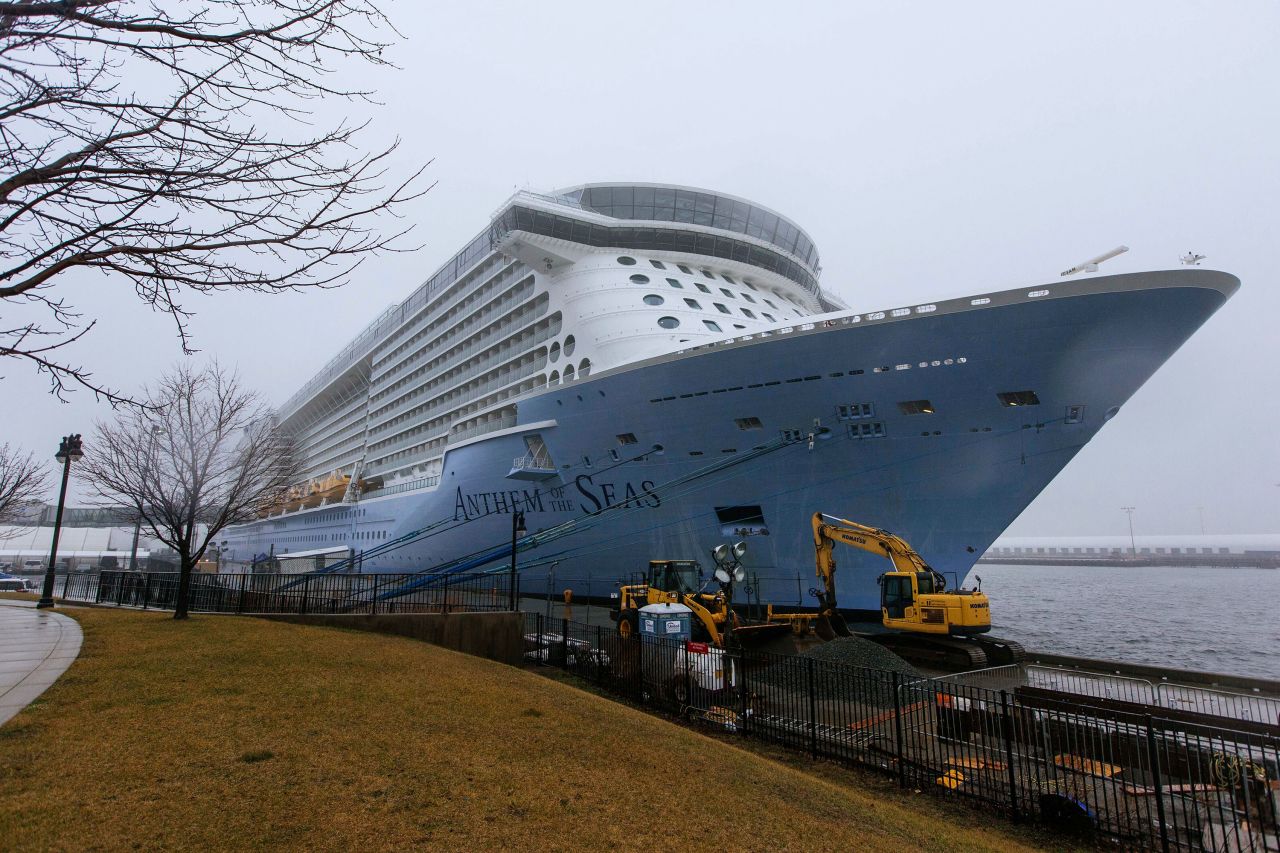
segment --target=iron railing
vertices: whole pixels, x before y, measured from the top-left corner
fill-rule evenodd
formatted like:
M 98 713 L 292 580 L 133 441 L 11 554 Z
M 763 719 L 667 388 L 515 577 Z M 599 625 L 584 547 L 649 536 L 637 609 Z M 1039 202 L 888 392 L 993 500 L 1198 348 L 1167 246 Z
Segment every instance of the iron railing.
M 439 575 L 399 574 L 273 574 L 256 573 L 216 574 L 192 573 L 188 609 L 193 612 L 227 613 L 366 614 L 498 611 L 510 609 L 510 579 L 508 573 Z M 180 577 L 176 572 L 161 573 L 104 571 L 96 575 L 70 575 L 63 592 L 63 598 L 151 609 L 174 609 Z
M 1234 719 L 1197 710 L 1166 708 L 1140 701 L 1145 690 L 1110 697 L 1070 692 L 1065 681 L 1054 687 L 1023 684 L 999 690 L 951 681 L 913 678 L 898 673 L 839 664 L 803 656 L 719 651 L 701 644 L 639 637 L 623 640 L 614 629 L 526 613 L 526 660 L 571 671 L 610 692 L 658 710 L 680 714 L 737 734 L 788 746 L 814 756 L 871 768 L 895 777 L 900 786 L 965 799 L 1018 820 L 1035 820 L 1132 850 L 1279 850 L 1280 720 Z M 721 676 L 708 678 L 702 660 Z

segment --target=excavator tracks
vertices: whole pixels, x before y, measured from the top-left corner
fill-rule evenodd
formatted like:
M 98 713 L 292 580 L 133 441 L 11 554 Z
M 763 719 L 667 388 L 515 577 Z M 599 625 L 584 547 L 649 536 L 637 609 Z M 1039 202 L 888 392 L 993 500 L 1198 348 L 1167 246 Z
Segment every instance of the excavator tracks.
M 999 666 L 1023 663 L 1027 658 L 1026 651 L 1022 645 L 1014 641 L 987 635 L 971 637 L 974 642 L 978 643 L 986 654 L 989 666 Z
M 964 638 L 896 633 L 874 633 L 861 635 L 887 648 L 908 662 L 933 669 L 944 669 L 950 671 L 962 671 L 984 669 L 991 665 L 986 652 L 981 645 Z

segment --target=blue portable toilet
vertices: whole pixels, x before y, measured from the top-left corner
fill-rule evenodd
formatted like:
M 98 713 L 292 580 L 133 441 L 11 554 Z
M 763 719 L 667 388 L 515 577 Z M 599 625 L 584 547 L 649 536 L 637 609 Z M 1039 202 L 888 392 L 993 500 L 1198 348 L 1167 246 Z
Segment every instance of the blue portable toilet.
M 639 633 L 641 637 L 654 639 L 688 641 L 691 637 L 692 610 L 684 604 L 663 603 L 647 605 L 639 609 Z

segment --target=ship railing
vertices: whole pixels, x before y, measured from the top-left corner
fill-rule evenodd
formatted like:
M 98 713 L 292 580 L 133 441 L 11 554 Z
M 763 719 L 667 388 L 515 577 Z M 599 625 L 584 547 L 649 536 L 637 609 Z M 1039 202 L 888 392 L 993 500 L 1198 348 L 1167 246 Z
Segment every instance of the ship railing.
M 429 344 L 424 344 L 406 351 L 398 357 L 394 365 L 371 372 L 371 382 L 380 383 L 390 378 L 408 366 L 416 353 Z M 497 300 L 479 305 L 476 310 L 501 311 L 511 306 L 529 301 L 527 298 L 523 298 L 516 293 L 512 293 Z M 502 330 L 491 333 L 491 337 L 504 334 L 507 330 Z
M 551 471 L 555 471 L 555 466 L 551 459 L 548 455 L 525 455 L 515 457 L 512 464 L 513 469 L 528 470 Z
M 421 388 L 404 396 L 394 403 L 394 407 L 378 412 L 374 417 L 378 423 L 398 416 L 413 405 L 420 405 L 419 400 L 426 395 L 434 397 L 444 396 L 478 376 L 491 372 L 498 366 L 507 363 L 511 363 L 528 354 L 528 350 L 552 336 L 549 328 L 543 333 L 536 334 L 525 347 L 496 352 L 484 361 L 450 377 L 445 383 L 426 388 Z M 503 379 L 501 374 L 488 381 L 493 382 Z M 445 403 L 436 403 L 437 408 Z M 447 370 L 453 368 L 441 368 Z
M 398 483 L 363 492 L 360 496 L 362 500 L 371 498 L 397 494 L 418 489 L 432 487 L 439 484 L 440 478 L 437 474 L 429 477 L 416 479 L 406 483 Z

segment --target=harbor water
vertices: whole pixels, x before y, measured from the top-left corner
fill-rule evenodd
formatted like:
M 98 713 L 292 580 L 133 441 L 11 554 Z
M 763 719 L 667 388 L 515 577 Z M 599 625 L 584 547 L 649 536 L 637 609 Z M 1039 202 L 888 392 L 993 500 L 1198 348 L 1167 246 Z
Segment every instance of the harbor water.
M 1021 642 L 1030 651 L 1276 679 L 1280 681 L 1280 570 L 1183 567 L 1139 567 L 1053 566 L 978 564 L 966 584 L 972 586 L 975 574 L 982 578 L 982 590 L 990 595 L 994 634 Z

